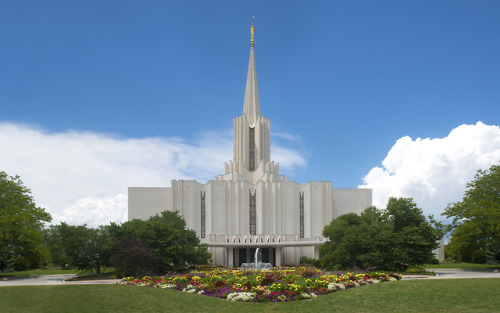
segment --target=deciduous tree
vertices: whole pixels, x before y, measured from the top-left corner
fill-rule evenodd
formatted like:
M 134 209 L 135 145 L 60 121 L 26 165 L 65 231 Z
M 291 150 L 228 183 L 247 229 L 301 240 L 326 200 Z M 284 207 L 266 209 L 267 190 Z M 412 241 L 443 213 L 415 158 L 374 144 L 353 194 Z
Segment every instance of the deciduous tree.
M 130 236 L 121 238 L 116 241 L 113 247 L 113 253 L 110 260 L 115 270 L 116 275 L 119 277 L 129 277 L 127 276 L 141 277 L 161 273 L 161 262 L 159 255 L 155 253 L 147 242 L 131 234 Z
M 101 266 L 105 267 L 110 265 L 109 258 L 111 254 L 113 242 L 110 233 L 110 226 L 100 226 L 97 228 L 89 228 L 85 225 L 74 226 L 63 222 L 58 225 L 52 225 L 46 232 L 46 241 L 50 249 L 52 257 L 52 261 L 57 265 L 63 266 L 66 264 L 77 267 L 81 270 L 94 270 L 99 275 Z
M 45 222 L 51 221 L 51 216 L 43 208 L 37 207 L 31 195 L 31 191 L 24 186 L 19 176 L 8 176 L 3 170 L 0 174 L 0 272 L 12 269 L 20 270 L 39 267 L 48 257 L 48 251 L 43 241 L 43 236 L 42 232 Z
M 330 240 L 320 247 L 321 263 L 329 268 L 375 267 L 379 269 L 396 270 L 404 270 L 409 266 L 422 264 L 433 259 L 432 250 L 437 247 L 437 241 L 441 235 L 439 229 L 433 227 L 430 221 L 426 219 L 422 212 L 410 198 L 390 198 L 386 210 L 379 210 L 373 206 L 364 210 L 361 215 L 353 213 L 343 215 L 334 220 L 324 228 L 323 235 Z
M 500 263 L 500 165 L 493 165 L 487 170 L 479 170 L 473 180 L 467 184 L 467 189 L 461 202 L 454 203 L 446 208 L 443 214 L 449 218 L 454 218 L 449 228 L 451 232 L 451 238 L 446 251 L 459 260 L 468 262 L 483 263 L 487 261 L 496 263 Z
M 207 264 L 211 256 L 206 246 L 202 244 L 194 231 L 186 228 L 185 220 L 176 212 L 165 211 L 158 215 L 154 216 L 145 221 L 138 220 L 134 220 L 123 223 L 121 226 L 114 225 L 113 234 L 115 238 L 126 237 L 133 235 L 147 242 L 151 248 L 160 258 L 160 268 L 163 273 L 170 271 L 182 271 L 187 269 L 196 264 Z

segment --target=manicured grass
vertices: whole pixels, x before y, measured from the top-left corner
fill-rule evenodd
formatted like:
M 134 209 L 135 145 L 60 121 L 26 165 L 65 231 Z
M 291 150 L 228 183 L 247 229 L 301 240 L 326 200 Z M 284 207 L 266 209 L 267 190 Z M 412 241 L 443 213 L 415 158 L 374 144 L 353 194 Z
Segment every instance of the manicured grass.
M 0 273 L 0 277 L 5 276 L 33 276 L 46 275 L 67 274 L 77 274 L 78 270 L 76 269 L 53 270 L 36 269 L 35 270 L 21 271 L 5 273 Z
M 428 271 L 423 267 L 420 266 L 416 267 L 411 267 L 406 270 L 408 271 L 401 273 L 403 274 L 407 274 L 412 275 L 416 274 L 421 275 L 430 275 L 435 276 L 436 274 L 432 271 Z
M 114 269 L 112 268 L 107 268 L 105 269 L 101 269 L 101 273 L 99 275 L 94 272 L 77 272 L 77 276 L 71 279 L 69 279 L 70 281 L 87 280 L 105 278 L 115 278 Z
M 500 268 L 500 265 L 496 264 L 486 264 L 466 263 L 451 263 L 447 264 L 426 264 L 421 267 L 428 268 L 442 268 L 453 269 L 457 268 L 472 269 L 496 268 Z
M 23 271 L 12 272 L 6 273 L 0 273 L 0 277 L 11 277 L 13 276 L 18 277 L 35 276 L 46 275 L 69 274 L 77 274 L 77 277 L 83 279 L 88 278 L 107 277 L 114 276 L 114 268 L 101 268 L 101 275 L 97 275 L 92 272 L 83 272 L 76 269 L 39 269 Z
M 304 300 L 286 303 L 237 303 L 195 294 L 189 294 L 173 290 L 144 287 L 116 285 L 31 286 L 27 287 L 0 287 L 0 312 L 154 312 L 266 312 L 434 312 L 497 312 L 500 305 L 500 279 L 486 279 L 412 280 L 393 282 L 388 282 L 340 291 L 311 300 Z

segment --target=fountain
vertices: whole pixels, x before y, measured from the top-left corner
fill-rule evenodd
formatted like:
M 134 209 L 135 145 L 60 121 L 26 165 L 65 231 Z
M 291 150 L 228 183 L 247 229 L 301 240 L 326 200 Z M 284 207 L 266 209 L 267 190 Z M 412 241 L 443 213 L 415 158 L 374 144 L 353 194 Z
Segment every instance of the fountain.
M 262 255 L 260 252 L 260 248 L 257 248 L 255 252 L 254 261 L 254 263 L 242 263 L 241 267 L 239 267 L 243 270 L 269 270 L 273 269 L 273 268 L 272 264 L 268 263 L 263 263 L 262 260 Z

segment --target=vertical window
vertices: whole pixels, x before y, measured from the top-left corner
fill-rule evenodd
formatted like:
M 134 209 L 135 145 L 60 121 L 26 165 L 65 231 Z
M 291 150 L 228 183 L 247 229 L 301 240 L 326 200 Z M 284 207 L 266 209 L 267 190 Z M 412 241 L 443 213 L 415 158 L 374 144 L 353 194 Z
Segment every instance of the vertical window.
M 201 193 L 201 229 L 200 234 L 201 238 L 205 238 L 205 193 L 203 190 Z
M 249 128 L 249 169 L 250 171 L 254 171 L 255 169 L 255 128 Z
M 251 191 L 249 191 L 249 211 L 250 221 L 249 219 L 250 227 L 250 234 L 252 235 L 256 235 L 256 191 L 253 196 Z
M 300 202 L 299 201 L 300 219 L 300 238 L 304 238 L 304 192 L 299 192 L 299 196 Z

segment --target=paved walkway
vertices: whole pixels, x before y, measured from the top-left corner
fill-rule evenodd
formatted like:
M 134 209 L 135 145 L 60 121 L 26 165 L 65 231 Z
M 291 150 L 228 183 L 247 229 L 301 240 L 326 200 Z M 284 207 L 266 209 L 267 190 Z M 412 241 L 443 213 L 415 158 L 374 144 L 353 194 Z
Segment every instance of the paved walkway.
M 120 279 L 87 280 L 83 281 L 64 281 L 76 276 L 75 274 L 60 274 L 58 275 L 43 275 L 35 277 L 12 279 L 0 278 L 0 287 L 11 286 L 24 286 L 47 285 L 71 285 L 94 284 L 114 284 L 120 282 Z M 458 269 L 427 269 L 428 271 L 432 271 L 436 273 L 436 276 L 419 275 L 403 275 L 403 279 L 439 279 L 462 278 L 500 278 L 500 270 L 480 270 Z
M 428 271 L 432 271 L 436 273 L 436 276 L 418 275 L 403 275 L 403 279 L 440 279 L 463 278 L 500 278 L 500 270 L 496 269 L 487 270 L 489 269 L 482 270 L 460 269 L 425 269 Z
M 74 274 L 60 274 L 56 275 L 45 275 L 15 279 L 0 278 L 0 287 L 7 286 L 23 286 L 46 285 L 70 285 L 93 284 L 114 284 L 120 281 L 120 279 L 91 280 L 79 281 L 64 281 L 77 276 Z

